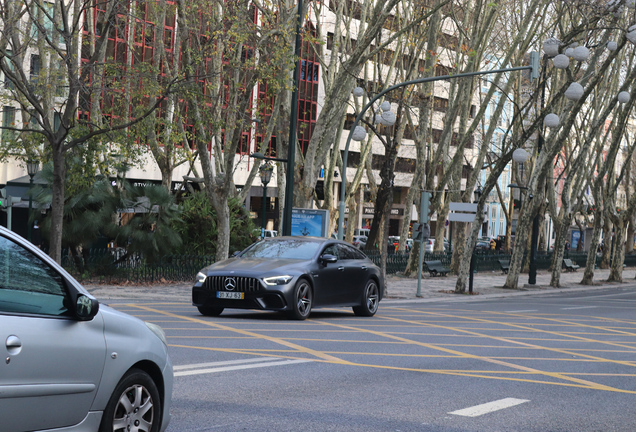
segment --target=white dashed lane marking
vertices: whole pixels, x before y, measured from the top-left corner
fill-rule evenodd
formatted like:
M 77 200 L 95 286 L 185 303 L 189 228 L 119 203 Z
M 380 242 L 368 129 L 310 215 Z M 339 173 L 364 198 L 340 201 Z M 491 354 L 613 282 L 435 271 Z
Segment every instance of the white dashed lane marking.
M 312 360 L 284 360 L 274 357 L 264 357 L 266 358 L 248 359 L 216 362 L 174 366 L 174 377 L 214 373 L 237 370 L 241 370 L 255 368 L 279 366 L 309 362 Z
M 512 398 L 506 398 L 499 400 L 479 405 L 455 411 L 448 413 L 450 414 L 468 417 L 477 417 L 489 413 L 518 405 L 530 401 L 528 400 Z

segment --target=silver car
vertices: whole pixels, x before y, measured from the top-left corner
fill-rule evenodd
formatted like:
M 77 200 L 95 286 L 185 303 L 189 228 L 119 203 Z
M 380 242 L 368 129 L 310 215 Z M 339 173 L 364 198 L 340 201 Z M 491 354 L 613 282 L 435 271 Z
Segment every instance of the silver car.
M 165 336 L 160 327 L 101 305 L 63 269 L 29 242 L 0 226 L 0 334 L 2 358 L 0 365 L 0 430 L 13 432 L 32 431 L 141 431 L 156 432 L 165 431 L 169 423 L 173 378 L 172 364 L 169 358 Z

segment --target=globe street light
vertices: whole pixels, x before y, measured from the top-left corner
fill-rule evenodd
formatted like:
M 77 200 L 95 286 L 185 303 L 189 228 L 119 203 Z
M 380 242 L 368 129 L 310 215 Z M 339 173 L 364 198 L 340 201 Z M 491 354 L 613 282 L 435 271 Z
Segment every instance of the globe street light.
M 262 215 L 262 219 L 261 238 L 265 238 L 266 218 L 266 213 L 267 205 L 266 207 L 267 191 L 267 186 L 271 179 L 273 170 L 273 165 L 269 161 L 265 161 L 259 168 L 259 173 L 261 181 L 263 188 Z
M 35 160 L 29 160 L 27 163 L 27 172 L 29 176 L 29 202 L 28 219 L 28 223 L 27 240 L 31 241 L 32 237 L 32 224 L 31 220 L 32 206 L 32 190 L 34 181 L 34 177 L 39 170 L 39 162 Z

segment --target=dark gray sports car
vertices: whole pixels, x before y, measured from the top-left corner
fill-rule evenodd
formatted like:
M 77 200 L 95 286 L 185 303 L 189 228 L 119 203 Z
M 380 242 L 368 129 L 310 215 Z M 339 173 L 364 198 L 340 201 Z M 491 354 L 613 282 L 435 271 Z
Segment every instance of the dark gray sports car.
M 218 316 L 226 308 L 232 308 L 286 311 L 292 318 L 303 320 L 307 318 L 314 307 L 335 306 L 353 307 L 354 314 L 361 316 L 374 316 L 384 292 L 379 268 L 361 252 L 351 245 L 340 240 L 310 237 L 276 237 L 257 242 L 234 257 L 207 267 L 197 274 L 196 281 L 192 291 L 192 302 L 204 316 Z

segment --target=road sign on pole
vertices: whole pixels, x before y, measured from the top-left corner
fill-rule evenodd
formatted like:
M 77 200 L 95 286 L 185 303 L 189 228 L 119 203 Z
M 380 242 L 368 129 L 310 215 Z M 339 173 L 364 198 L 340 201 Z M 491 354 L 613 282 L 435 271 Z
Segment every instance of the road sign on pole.
M 449 205 L 449 211 L 448 220 L 456 222 L 473 222 L 477 211 L 477 203 L 460 203 L 450 202 Z

